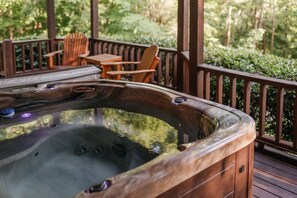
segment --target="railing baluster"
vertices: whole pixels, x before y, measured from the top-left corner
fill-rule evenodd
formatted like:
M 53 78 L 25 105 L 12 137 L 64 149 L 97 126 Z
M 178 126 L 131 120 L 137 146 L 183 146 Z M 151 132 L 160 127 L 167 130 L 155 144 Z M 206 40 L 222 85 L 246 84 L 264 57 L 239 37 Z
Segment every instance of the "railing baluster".
M 234 108 L 236 108 L 237 90 L 236 92 L 237 82 L 237 78 L 233 77 L 231 77 L 230 80 L 230 106 Z
M 32 71 L 34 70 L 34 66 L 33 53 L 33 45 L 34 44 L 30 43 L 30 67 Z
M 197 90 L 198 88 L 197 93 L 197 97 L 203 98 L 204 96 L 204 72 L 203 70 L 197 70 Z
M 93 53 L 95 53 L 90 55 L 97 55 L 98 53 L 98 42 L 95 42 L 93 46 L 94 47 L 93 51 L 94 49 Z
M 158 63 L 157 70 L 157 84 L 161 85 L 159 84 L 161 84 L 162 74 L 162 61 L 161 61 Z M 159 56 L 160 60 L 162 60 L 162 54 L 164 54 L 159 52 Z
M 125 53 L 124 56 L 124 60 L 127 61 L 129 60 L 129 47 L 126 46 L 124 52 Z
M 111 54 L 112 54 L 113 43 L 112 45 L 111 42 L 108 46 L 108 53 Z
M 295 89 L 295 95 L 294 110 L 294 121 L 293 136 L 293 147 L 296 151 L 297 149 L 297 89 Z
M 119 55 L 122 56 L 123 56 L 124 46 L 125 45 L 120 45 L 119 50 Z
M 3 67 L 3 47 L 1 42 L 0 49 L 0 76 L 2 74 L 3 75 L 4 68 Z
M 170 68 L 170 55 L 167 53 L 165 53 L 165 86 L 169 85 L 169 71 L 170 73 L 169 69 L 170 70 L 169 66 Z
M 21 46 L 22 53 L 21 51 L 22 66 L 22 72 L 25 72 L 26 71 L 25 56 L 25 46 L 23 43 Z
M 16 47 L 15 45 L 14 45 L 12 45 L 13 55 L 13 59 L 16 64 Z M 13 70 L 13 73 L 16 74 L 17 68 L 16 70 L 16 65 L 17 64 L 13 65 L 13 69 L 12 67 Z
M 42 68 L 42 43 L 38 42 L 38 66 L 41 71 Z
M 204 78 L 205 85 L 204 92 L 204 99 L 209 100 L 210 100 L 210 88 L 211 90 L 210 85 L 210 72 L 203 72 L 205 73 Z
M 99 41 L 98 46 L 97 50 L 98 48 L 97 52 L 98 50 L 98 54 L 103 54 L 102 51 L 102 44 L 103 46 L 102 42 L 100 42 Z
M 251 91 L 251 82 L 247 80 L 245 80 L 244 85 L 244 112 L 249 115 L 250 113 L 250 107 Z
M 130 61 L 135 61 L 135 49 L 133 46 L 130 51 Z M 131 70 L 135 70 L 135 64 L 131 64 L 130 67 Z
M 265 133 L 266 117 L 266 109 L 267 93 L 267 85 L 261 84 L 260 87 L 260 106 L 259 129 L 259 137 L 263 137 L 264 133 Z
M 284 88 L 278 88 L 277 91 L 277 102 L 276 119 L 276 135 L 275 140 L 277 143 L 280 142 L 282 134 L 282 123 L 284 104 Z
M 177 54 L 172 55 L 174 56 L 173 61 L 173 87 L 176 88 L 177 88 L 177 74 L 178 76 L 177 71 Z
M 112 54 L 114 55 L 118 55 L 118 45 L 116 43 L 114 46 L 113 44 L 113 49 Z
M 108 43 L 104 43 L 103 45 L 103 49 L 102 50 L 103 54 L 108 53 L 108 50 L 107 52 L 108 49 L 107 50 L 108 45 Z
M 63 56 L 59 54 L 57 57 L 57 63 L 58 65 L 61 64 L 62 60 L 61 62 L 62 57 Z M 61 46 L 60 42 L 57 43 L 58 47 L 58 50 L 61 50 Z
M 222 104 L 223 92 L 223 75 L 217 75 L 216 91 L 216 102 Z
M 140 48 L 137 49 L 136 60 L 139 61 L 141 59 L 142 49 Z

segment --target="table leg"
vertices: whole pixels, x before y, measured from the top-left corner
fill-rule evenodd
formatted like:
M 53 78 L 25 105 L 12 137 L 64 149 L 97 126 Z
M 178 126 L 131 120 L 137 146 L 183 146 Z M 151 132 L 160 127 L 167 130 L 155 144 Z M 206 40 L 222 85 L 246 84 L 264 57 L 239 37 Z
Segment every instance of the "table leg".
M 107 79 L 108 78 L 107 73 L 109 71 L 110 71 L 112 66 L 110 65 L 101 65 L 102 67 L 102 78 Z
M 118 64 L 116 66 L 116 71 L 121 71 L 121 66 L 122 65 Z M 118 80 L 122 79 L 121 78 L 121 75 L 117 75 L 116 78 Z

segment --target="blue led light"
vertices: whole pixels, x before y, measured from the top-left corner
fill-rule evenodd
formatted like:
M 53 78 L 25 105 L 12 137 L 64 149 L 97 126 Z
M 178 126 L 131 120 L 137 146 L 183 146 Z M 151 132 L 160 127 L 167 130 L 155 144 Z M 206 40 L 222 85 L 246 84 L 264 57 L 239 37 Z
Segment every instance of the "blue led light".
M 15 113 L 15 110 L 11 108 L 8 108 L 0 110 L 0 117 L 5 118 L 12 118 Z

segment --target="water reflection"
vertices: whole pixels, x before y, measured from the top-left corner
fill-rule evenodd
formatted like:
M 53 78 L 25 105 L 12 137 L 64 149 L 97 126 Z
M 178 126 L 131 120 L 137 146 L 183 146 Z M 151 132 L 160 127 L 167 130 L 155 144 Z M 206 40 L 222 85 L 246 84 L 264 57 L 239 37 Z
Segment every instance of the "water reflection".
M 0 141 L 17 137 L 18 136 L 28 134 L 41 128 L 52 126 L 57 118 L 59 123 L 64 124 L 91 125 L 101 125 L 113 131 L 122 137 L 126 137 L 132 141 L 140 144 L 155 153 L 160 153 L 165 152 L 171 149 L 175 149 L 177 146 L 178 133 L 176 129 L 165 122 L 157 118 L 137 113 L 129 112 L 122 110 L 110 108 L 91 108 L 93 109 L 70 110 L 63 111 L 59 113 L 55 113 L 55 116 L 51 115 L 52 114 L 41 116 L 32 121 L 20 124 L 16 123 L 12 126 L 9 126 L 4 128 L 0 128 Z
M 94 109 L 83 109 L 81 110 L 72 110 L 62 111 L 60 114 L 60 123 L 69 124 L 81 124 L 94 125 L 95 123 L 95 113 Z
M 2 141 L 8 139 L 12 139 L 19 136 L 31 133 L 32 132 L 41 128 L 48 127 L 52 125 L 53 123 L 53 116 L 51 115 L 46 115 L 44 116 L 38 117 L 38 118 L 32 121 L 20 124 L 17 124 L 3 128 L 0 128 L 0 141 Z
M 165 152 L 169 150 L 177 147 L 177 139 L 178 133 L 176 129 L 165 122 L 157 118 L 150 116 L 137 113 L 134 113 L 121 110 L 108 108 L 104 108 L 102 111 L 104 117 L 103 124 L 106 127 L 122 136 L 128 137 L 131 140 L 140 144 L 156 153 Z

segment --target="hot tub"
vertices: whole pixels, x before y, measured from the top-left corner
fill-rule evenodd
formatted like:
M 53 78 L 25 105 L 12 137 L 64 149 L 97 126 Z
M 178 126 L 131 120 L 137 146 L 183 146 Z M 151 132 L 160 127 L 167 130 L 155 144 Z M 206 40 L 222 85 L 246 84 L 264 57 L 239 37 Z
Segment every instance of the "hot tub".
M 94 81 L 47 84 L 31 89 L 13 89 L 0 92 L 0 109 L 13 108 L 16 113 L 9 118 L 0 118 L 0 197 L 110 197 L 252 197 L 253 167 L 253 142 L 256 136 L 254 121 L 247 115 L 234 109 L 174 91 L 149 84 L 115 81 L 100 80 Z

